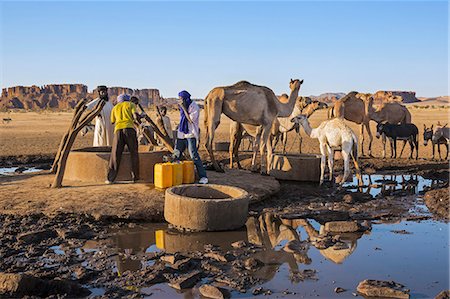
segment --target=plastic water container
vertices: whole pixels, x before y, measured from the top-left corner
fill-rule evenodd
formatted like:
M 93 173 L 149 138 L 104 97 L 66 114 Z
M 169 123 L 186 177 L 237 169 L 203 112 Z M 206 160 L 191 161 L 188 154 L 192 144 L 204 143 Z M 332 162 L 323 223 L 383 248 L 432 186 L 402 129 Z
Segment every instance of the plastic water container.
M 171 163 L 172 169 L 172 186 L 174 186 L 181 185 L 183 182 L 183 164 L 180 162 L 174 162 L 176 163 Z
M 195 182 L 194 161 L 183 161 L 182 166 L 183 164 L 183 178 L 182 183 L 185 184 L 190 184 Z
M 155 234 L 156 247 L 162 250 L 166 249 L 165 248 L 165 231 L 163 230 L 157 230 L 156 229 Z
M 161 188 L 161 189 L 170 187 L 172 186 L 173 178 L 173 168 L 172 163 L 156 163 L 154 167 L 154 184 L 156 188 Z

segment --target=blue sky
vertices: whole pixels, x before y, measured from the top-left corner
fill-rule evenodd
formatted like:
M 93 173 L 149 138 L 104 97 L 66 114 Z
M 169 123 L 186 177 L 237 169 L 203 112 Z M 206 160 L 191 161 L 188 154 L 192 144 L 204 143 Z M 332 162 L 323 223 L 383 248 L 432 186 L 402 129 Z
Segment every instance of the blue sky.
M 363 92 L 374 92 L 378 90 L 415 90 L 418 96 L 435 96 L 448 94 L 448 19 L 449 9 L 447 1 L 355 2 L 351 1 L 229 2 L 155 2 L 87 2 L 32 2 L 2 1 L 1 6 L 1 46 L 0 50 L 1 76 L 1 87 L 17 85 L 41 85 L 53 83 L 85 83 L 91 89 L 101 84 L 139 88 L 157 87 L 165 97 L 175 96 L 179 90 L 188 89 L 194 97 L 204 97 L 212 87 L 227 85 L 243 80 L 270 87 L 278 94 L 288 91 L 289 78 L 303 78 L 305 82 L 300 93 L 305 95 L 356 90 Z

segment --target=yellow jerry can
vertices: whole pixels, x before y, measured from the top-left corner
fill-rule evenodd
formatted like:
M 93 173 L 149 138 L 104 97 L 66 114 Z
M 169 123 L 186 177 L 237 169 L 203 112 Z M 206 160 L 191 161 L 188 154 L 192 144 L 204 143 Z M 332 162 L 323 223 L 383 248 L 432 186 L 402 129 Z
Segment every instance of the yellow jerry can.
M 162 250 L 166 249 L 165 248 L 165 231 L 163 230 L 157 230 L 156 229 L 155 234 L 156 247 Z
M 174 162 L 176 163 L 171 163 L 172 169 L 172 186 L 181 185 L 183 182 L 183 164 L 180 162 Z
M 195 182 L 194 161 L 183 161 L 182 166 L 183 164 L 183 178 L 182 183 L 185 184 L 190 184 Z
M 172 175 L 173 169 L 171 163 L 156 163 L 154 167 L 154 184 L 156 188 L 162 188 L 160 189 L 171 187 L 173 178 L 172 179 L 173 173 Z

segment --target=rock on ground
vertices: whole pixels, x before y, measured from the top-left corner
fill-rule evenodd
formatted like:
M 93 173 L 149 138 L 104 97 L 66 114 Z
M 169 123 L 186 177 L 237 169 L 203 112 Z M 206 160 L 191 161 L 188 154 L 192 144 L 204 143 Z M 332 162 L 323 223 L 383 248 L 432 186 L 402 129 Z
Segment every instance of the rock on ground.
M 210 285 L 202 285 L 199 289 L 200 294 L 204 297 L 206 298 L 217 299 L 223 299 L 232 297 L 228 290 Z
M 30 275 L 24 274 L 0 273 L 0 295 L 15 296 L 40 296 L 45 297 L 58 294 L 62 295 L 66 295 L 70 297 L 80 297 L 89 295 L 90 291 L 82 287 L 78 284 L 72 282 L 60 280 L 44 280 Z
M 443 188 L 429 191 L 424 195 L 425 203 L 426 205 L 436 218 L 441 219 L 450 220 L 449 208 L 450 200 L 449 198 L 450 194 L 448 186 L 447 188 Z
M 408 289 L 405 289 L 404 285 L 402 285 L 393 281 L 368 280 L 363 280 L 365 281 L 360 282 L 357 288 L 358 293 L 368 297 L 379 297 L 390 298 L 409 299 L 410 297 Z
M 324 230 L 328 232 L 337 233 L 355 232 L 360 230 L 360 227 L 357 222 L 351 221 L 333 221 L 325 223 L 325 225 Z

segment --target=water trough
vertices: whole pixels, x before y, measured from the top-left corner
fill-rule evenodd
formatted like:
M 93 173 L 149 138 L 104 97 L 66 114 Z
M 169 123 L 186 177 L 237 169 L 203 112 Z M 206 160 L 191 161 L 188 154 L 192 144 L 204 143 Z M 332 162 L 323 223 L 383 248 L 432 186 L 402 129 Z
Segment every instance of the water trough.
M 86 182 L 105 182 L 111 151 L 111 147 L 89 147 L 73 150 L 71 151 L 68 157 L 64 178 L 67 180 L 72 180 Z M 168 154 L 168 151 L 146 151 L 144 152 L 139 152 L 139 157 L 140 179 L 145 182 L 153 182 L 153 177 L 154 165 L 157 163 L 163 162 L 163 156 Z M 131 167 L 130 154 L 127 150 L 123 154 L 116 181 L 126 181 L 131 180 Z
M 288 154 L 284 155 L 280 154 L 274 154 L 272 160 L 272 165 L 270 175 L 280 180 L 306 181 L 313 182 L 318 182 L 320 179 L 320 155 L 312 154 Z

